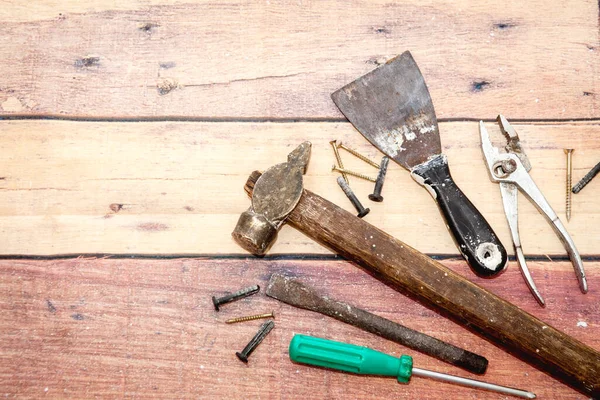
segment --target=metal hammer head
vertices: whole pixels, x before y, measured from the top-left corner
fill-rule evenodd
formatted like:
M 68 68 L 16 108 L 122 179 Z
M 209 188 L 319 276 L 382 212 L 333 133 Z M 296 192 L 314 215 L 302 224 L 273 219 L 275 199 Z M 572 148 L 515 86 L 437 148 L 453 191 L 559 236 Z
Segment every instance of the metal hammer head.
M 251 253 L 258 256 L 264 255 L 276 239 L 278 230 L 284 222 L 286 218 L 298 203 L 303 191 L 303 181 L 302 177 L 306 170 L 310 158 L 311 142 L 304 142 L 288 155 L 288 161 L 274 166 L 265 171 L 255 183 L 252 195 L 252 205 L 248 210 L 242 213 L 234 230 L 232 236 L 242 247 Z

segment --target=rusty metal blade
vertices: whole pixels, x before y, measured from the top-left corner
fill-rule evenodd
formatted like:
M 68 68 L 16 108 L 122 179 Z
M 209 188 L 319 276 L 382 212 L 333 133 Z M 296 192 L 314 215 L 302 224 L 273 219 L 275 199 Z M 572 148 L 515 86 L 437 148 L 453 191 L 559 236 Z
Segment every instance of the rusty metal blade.
M 423 77 L 410 52 L 407 51 L 333 93 L 332 99 L 341 111 L 363 136 L 388 156 L 409 170 L 441 152 L 441 146 L 437 121 L 432 101 Z

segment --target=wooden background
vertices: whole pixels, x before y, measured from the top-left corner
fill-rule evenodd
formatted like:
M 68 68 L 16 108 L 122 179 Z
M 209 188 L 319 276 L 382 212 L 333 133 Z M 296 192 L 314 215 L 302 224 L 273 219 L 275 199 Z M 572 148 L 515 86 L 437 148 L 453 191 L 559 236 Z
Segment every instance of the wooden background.
M 491 366 L 482 380 L 529 389 L 542 398 L 585 399 L 581 395 L 453 323 L 407 299 L 287 226 L 268 257 L 260 260 L 247 256 L 229 237 L 239 215 L 249 204 L 242 188 L 249 172 L 281 162 L 300 141 L 311 140 L 314 150 L 304 186 L 348 209 L 352 208 L 336 184 L 330 140 L 337 139 L 377 160 L 381 156 L 343 117 L 329 98 L 333 91 L 403 51 L 410 49 L 426 78 L 440 122 L 441 141 L 455 179 L 496 230 L 507 249 L 512 247 L 497 185 L 489 181 L 480 150 L 477 121 L 483 119 L 499 144 L 501 139 L 493 118 L 500 112 L 514 123 L 532 163 L 532 177 L 565 223 L 565 147 L 574 147 L 574 183 L 600 160 L 599 6 L 588 0 L 510 2 L 491 0 L 474 4 L 464 1 L 211 1 L 169 2 L 162 0 L 4 2 L 0 3 L 0 308 L 0 393 L 9 398 L 362 398 L 504 398 L 498 395 L 417 378 L 408 387 L 386 378 L 361 377 L 291 364 L 286 349 L 293 333 L 306 333 L 365 345 L 394 354 L 411 353 L 419 367 L 470 377 L 467 373 L 331 319 L 283 305 L 261 294 L 214 312 L 209 297 L 258 283 L 264 286 L 272 272 L 287 271 L 335 297 L 488 357 Z M 582 296 L 562 246 L 542 215 L 521 195 L 519 212 L 522 243 L 535 279 L 549 306 L 541 310 L 526 289 L 514 260 L 501 278 L 484 281 L 474 277 L 460 258 L 429 194 L 412 181 L 407 171 L 393 163 L 388 172 L 381 205 L 367 200 L 373 184 L 350 178 L 352 188 L 372 211 L 365 219 L 600 351 L 600 210 L 600 181 L 594 181 L 573 199 L 573 216 L 567 227 L 584 258 L 591 292 Z M 259 321 L 233 326 L 223 324 L 227 318 L 272 310 L 276 312 L 276 327 L 244 366 L 235 356 L 256 331 Z M 378 171 L 342 152 L 346 166 L 374 176 Z

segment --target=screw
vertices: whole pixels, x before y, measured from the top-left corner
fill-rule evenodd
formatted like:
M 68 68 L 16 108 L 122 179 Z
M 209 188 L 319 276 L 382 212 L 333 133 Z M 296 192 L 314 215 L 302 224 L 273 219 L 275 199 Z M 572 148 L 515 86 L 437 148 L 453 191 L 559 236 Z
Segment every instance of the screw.
M 343 177 L 338 177 L 337 180 L 338 185 L 340 186 L 348 198 L 354 206 L 358 212 L 358 217 L 361 218 L 365 216 L 370 212 L 370 208 L 364 208 L 358 199 L 349 186 L 342 178 Z
M 343 142 L 339 142 L 337 145 L 338 148 L 341 148 L 345 150 L 356 157 L 369 164 L 379 169 L 381 165 L 379 165 L 365 156 L 350 148 L 349 148 L 341 143 Z M 339 167 L 343 168 L 342 166 Z
M 220 298 L 212 297 L 212 300 L 216 311 L 219 311 L 219 306 L 257 293 L 261 288 L 257 285 L 242 289 L 234 293 L 225 296 Z
M 574 149 L 564 149 L 565 154 L 567 155 L 566 176 L 566 215 L 567 221 L 570 221 L 571 215 L 571 199 L 572 177 L 572 154 L 574 151 Z
M 376 179 L 356 172 L 341 168 L 336 167 L 338 166 L 333 165 L 332 167 L 332 171 L 336 171 L 347 174 L 353 176 L 366 180 L 373 182 L 376 182 Z
M 333 149 L 339 168 L 344 168 L 341 158 L 340 153 L 339 155 L 338 149 L 336 145 L 336 140 L 333 140 L 329 142 L 331 145 Z M 349 183 L 346 172 L 342 172 L 342 175 L 346 183 Z
M 241 352 L 236 352 L 236 355 L 242 362 L 247 363 L 250 355 L 263 340 L 269 332 L 273 329 L 274 325 L 274 321 L 268 321 L 262 325 L 257 333 L 254 337 L 246 346 Z
M 382 202 L 383 198 L 381 194 L 382 189 L 389 162 L 389 158 L 387 156 L 383 156 L 381 163 L 381 165 L 375 185 L 374 192 L 368 196 L 370 200 L 377 202 Z
M 600 163 L 598 163 L 573 187 L 572 192 L 576 194 L 580 192 L 600 171 Z
M 274 312 L 273 312 L 266 314 L 262 314 L 250 316 L 240 317 L 229 319 L 225 322 L 228 324 L 243 322 L 260 319 L 267 318 L 274 318 Z

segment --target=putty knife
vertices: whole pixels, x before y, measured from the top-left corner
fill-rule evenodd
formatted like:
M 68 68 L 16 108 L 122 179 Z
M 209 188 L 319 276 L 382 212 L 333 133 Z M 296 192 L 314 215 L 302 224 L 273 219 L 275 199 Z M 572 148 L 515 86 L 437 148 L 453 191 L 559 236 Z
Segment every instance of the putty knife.
M 483 277 L 493 277 L 503 271 L 507 264 L 507 252 L 486 220 L 455 183 L 450 173 L 446 156 L 442 153 L 437 121 L 432 101 L 423 77 L 410 52 L 406 51 L 332 94 L 332 99 L 341 111 L 363 136 L 389 157 L 410 171 L 413 179 L 426 188 L 436 201 L 459 250 L 475 273 Z

